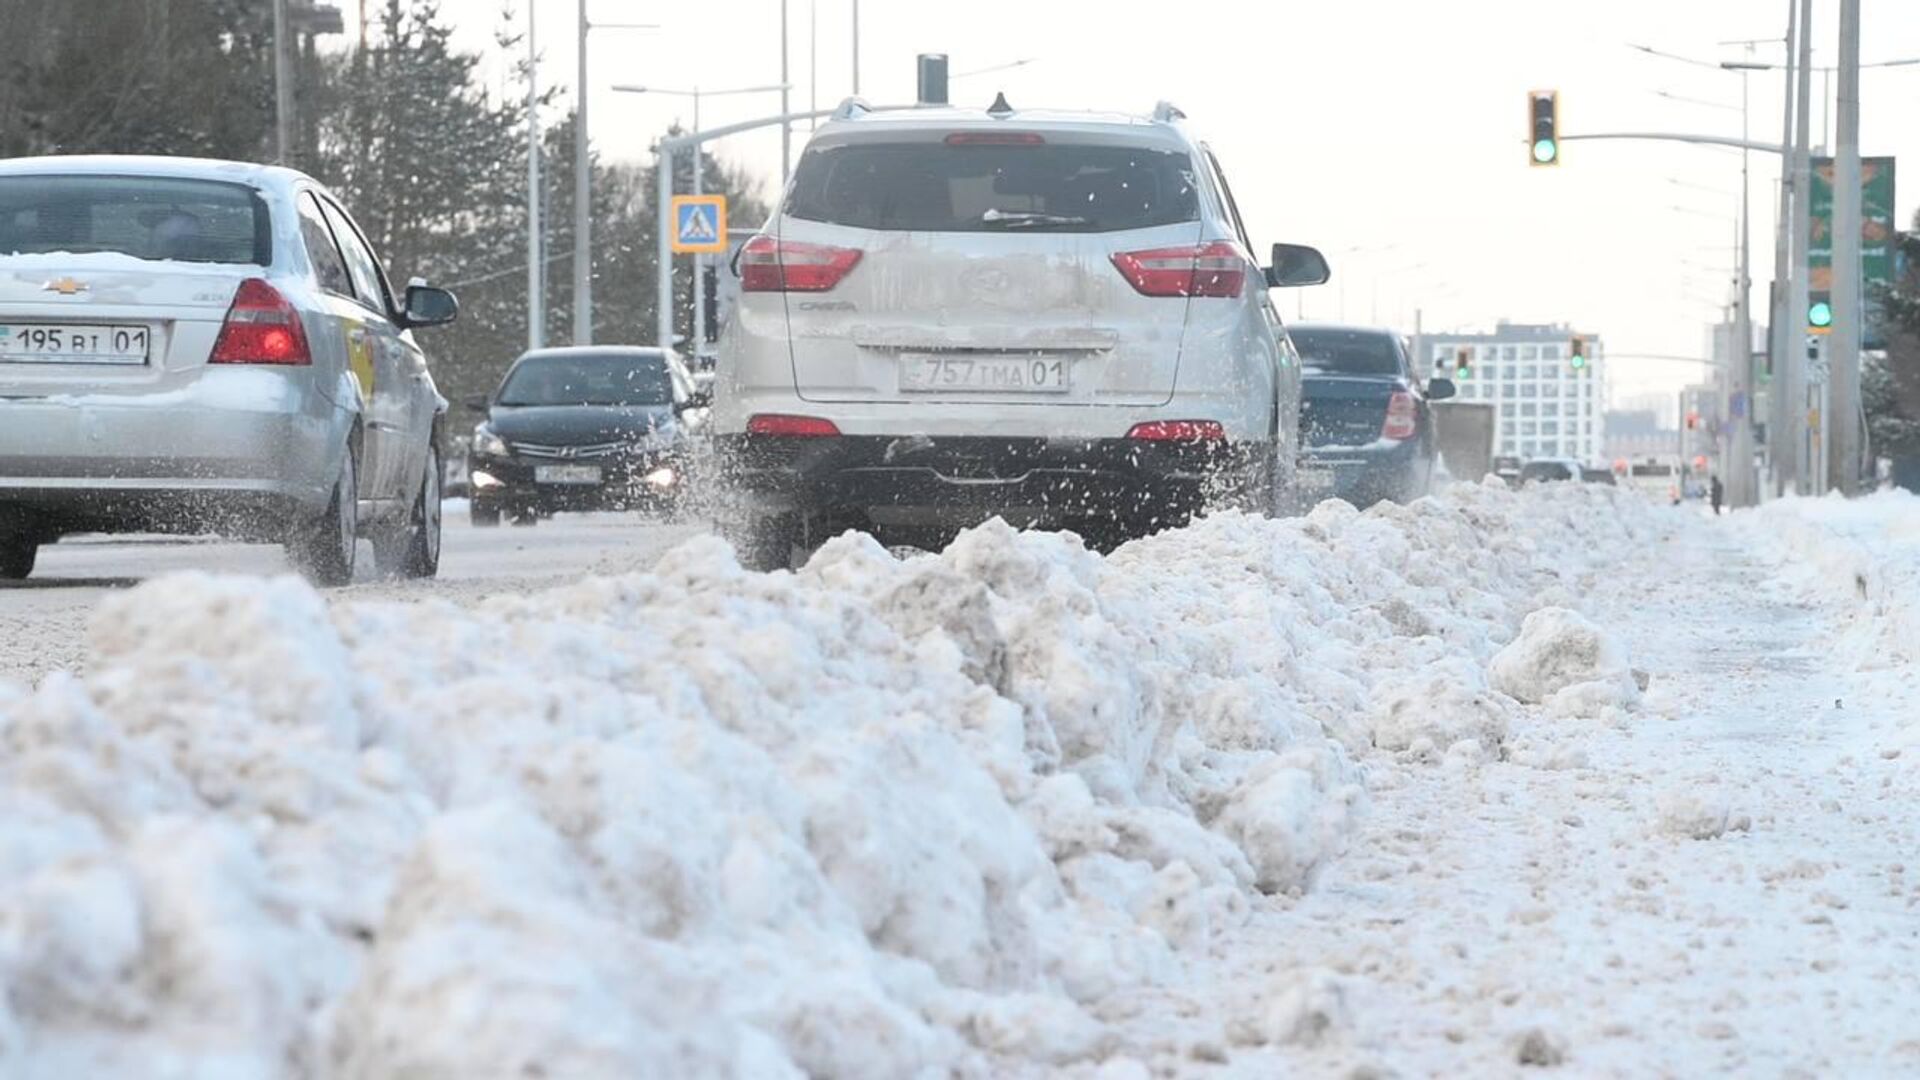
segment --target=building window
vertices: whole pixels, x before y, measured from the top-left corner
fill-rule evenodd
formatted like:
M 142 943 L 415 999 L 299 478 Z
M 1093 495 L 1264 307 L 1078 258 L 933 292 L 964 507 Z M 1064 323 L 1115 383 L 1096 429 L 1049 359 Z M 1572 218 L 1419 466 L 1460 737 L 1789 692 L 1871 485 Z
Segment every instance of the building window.
M 1559 425 L 1558 421 L 1552 420 L 1543 420 L 1540 424 L 1540 433 L 1543 435 L 1559 435 Z
M 1560 413 L 1559 404 L 1556 402 L 1545 402 L 1540 407 L 1540 415 L 1544 417 L 1557 417 Z
M 1524 364 L 1519 369 L 1519 377 L 1525 379 L 1535 379 L 1539 377 L 1539 373 L 1537 365 L 1533 364 Z
M 1538 347 L 1529 345 L 1521 347 L 1521 359 L 1528 361 L 1538 360 L 1539 352 Z
M 1538 445 L 1536 441 L 1530 440 L 1525 440 L 1520 445 L 1520 454 L 1525 457 L 1533 457 L 1537 455 L 1538 451 Z
M 1537 413 L 1537 406 L 1531 402 L 1523 402 L 1519 408 L 1519 415 L 1523 417 L 1534 417 Z
M 1532 421 L 1521 421 L 1518 426 L 1519 432 L 1522 436 L 1538 435 L 1538 426 L 1536 422 Z
M 1528 397 L 1538 397 L 1538 384 L 1530 381 L 1519 384 L 1521 396 Z
M 1560 384 L 1557 382 L 1549 381 L 1541 385 L 1541 391 L 1540 396 L 1544 398 L 1557 398 L 1560 394 Z
M 1506 419 L 1513 419 L 1516 415 L 1516 406 L 1512 403 L 1505 403 L 1501 405 L 1501 416 Z
M 1557 345 L 1542 346 L 1541 353 L 1541 359 L 1555 361 L 1561 359 L 1562 353 L 1561 347 Z
M 1557 457 L 1562 456 L 1560 443 L 1554 440 L 1543 440 L 1541 444 L 1541 448 L 1540 452 L 1542 457 Z
M 1501 389 L 1503 398 L 1514 398 L 1517 394 L 1517 385 L 1510 382 L 1502 385 Z
M 1503 359 L 1511 361 L 1517 359 L 1517 347 L 1512 345 L 1507 345 L 1502 348 Z

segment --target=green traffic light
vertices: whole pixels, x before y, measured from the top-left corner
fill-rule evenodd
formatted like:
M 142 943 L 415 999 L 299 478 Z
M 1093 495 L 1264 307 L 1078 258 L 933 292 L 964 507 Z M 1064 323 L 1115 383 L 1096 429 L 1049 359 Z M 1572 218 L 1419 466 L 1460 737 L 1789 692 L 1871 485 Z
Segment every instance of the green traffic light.
M 1557 143 L 1552 139 L 1538 139 L 1533 144 L 1533 159 L 1540 164 L 1547 164 L 1553 162 L 1557 157 Z
M 1833 320 L 1833 314 L 1831 304 L 1825 301 L 1816 301 L 1809 307 L 1808 318 L 1809 325 L 1819 328 L 1826 328 L 1831 327 Z
M 1575 370 L 1582 370 L 1586 365 L 1586 359 L 1583 355 L 1575 354 L 1570 359 L 1571 367 Z

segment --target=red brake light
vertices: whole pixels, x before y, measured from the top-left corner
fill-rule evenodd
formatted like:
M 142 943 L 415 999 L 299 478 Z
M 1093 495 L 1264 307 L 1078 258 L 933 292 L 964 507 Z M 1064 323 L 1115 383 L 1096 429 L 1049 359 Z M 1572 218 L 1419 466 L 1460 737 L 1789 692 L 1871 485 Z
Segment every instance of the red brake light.
M 1381 438 L 1401 440 L 1413 437 L 1417 431 L 1417 411 L 1414 397 L 1408 391 L 1395 391 L 1390 400 L 1381 434 Z
M 1177 297 L 1238 297 L 1241 293 L 1250 259 L 1235 243 L 1216 241 L 1200 245 L 1117 253 L 1110 257 L 1114 265 L 1137 291 L 1146 296 Z
M 949 134 L 944 141 L 949 146 L 969 145 L 1041 145 L 1046 141 L 1041 134 L 1034 132 L 966 131 Z
M 1128 439 L 1158 442 L 1203 442 L 1222 441 L 1225 437 L 1223 425 L 1216 421 L 1173 420 L 1148 422 L 1137 424 L 1128 432 Z
M 262 279 L 250 278 L 241 283 L 232 302 L 209 359 L 209 363 L 232 364 L 311 365 L 311 352 L 299 314 L 279 291 Z
M 784 240 L 762 234 L 754 237 L 742 247 L 740 262 L 742 289 L 749 292 L 823 292 L 833 289 L 863 257 L 861 250 Z
M 794 437 L 836 437 L 841 432 L 832 421 L 820 418 L 780 414 L 756 414 L 749 419 L 747 427 L 748 433 L 756 435 Z

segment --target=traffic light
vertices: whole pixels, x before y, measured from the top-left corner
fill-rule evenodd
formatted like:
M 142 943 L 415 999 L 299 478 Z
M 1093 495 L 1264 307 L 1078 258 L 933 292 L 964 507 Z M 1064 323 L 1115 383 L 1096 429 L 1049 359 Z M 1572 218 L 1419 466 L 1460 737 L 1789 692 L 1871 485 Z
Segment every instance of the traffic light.
M 1559 165 L 1559 141 L 1557 135 L 1558 91 L 1531 91 L 1529 97 L 1530 164 L 1535 167 Z
M 1807 316 L 1807 333 L 1817 335 L 1830 334 L 1833 321 L 1833 312 L 1830 294 L 1825 292 L 1815 292 L 1810 295 L 1810 300 Z
M 1576 371 L 1585 370 L 1590 360 L 1587 354 L 1587 339 L 1581 335 L 1574 335 L 1571 339 L 1569 350 L 1569 364 Z
M 1456 348 L 1455 361 L 1456 379 L 1464 381 L 1471 378 L 1473 349 L 1469 346 L 1461 346 Z
M 1697 409 L 1689 409 L 1685 418 L 1685 425 L 1688 430 L 1698 430 L 1700 419 L 1700 415 Z

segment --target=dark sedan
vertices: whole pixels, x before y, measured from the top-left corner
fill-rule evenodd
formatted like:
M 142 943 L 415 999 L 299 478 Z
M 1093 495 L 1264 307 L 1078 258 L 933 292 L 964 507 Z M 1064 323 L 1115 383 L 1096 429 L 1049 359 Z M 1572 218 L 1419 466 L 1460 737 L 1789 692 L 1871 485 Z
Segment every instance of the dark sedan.
M 1289 327 L 1289 335 L 1301 357 L 1303 376 L 1299 486 L 1307 497 L 1335 496 L 1362 507 L 1384 500 L 1408 501 L 1427 493 L 1435 464 L 1436 444 L 1430 401 L 1453 396 L 1452 381 L 1437 377 L 1422 386 L 1403 340 L 1388 330 L 1369 328 L 1306 324 Z
M 686 481 L 688 438 L 683 414 L 700 405 L 691 377 L 675 355 L 655 347 L 587 347 L 534 350 L 516 360 L 491 398 L 474 404 L 487 418 L 475 428 L 469 458 L 472 523 L 477 526 L 497 525 L 503 515 L 522 525 L 559 511 L 638 510 L 665 512 L 675 507 Z

